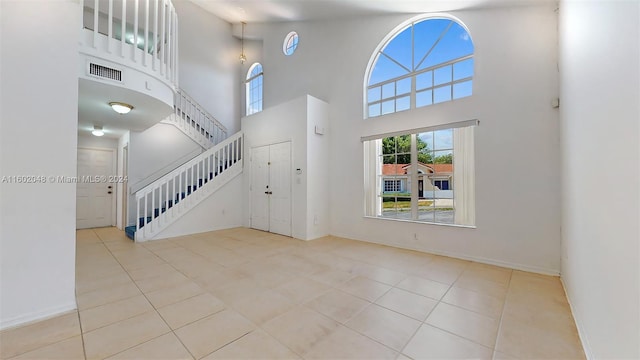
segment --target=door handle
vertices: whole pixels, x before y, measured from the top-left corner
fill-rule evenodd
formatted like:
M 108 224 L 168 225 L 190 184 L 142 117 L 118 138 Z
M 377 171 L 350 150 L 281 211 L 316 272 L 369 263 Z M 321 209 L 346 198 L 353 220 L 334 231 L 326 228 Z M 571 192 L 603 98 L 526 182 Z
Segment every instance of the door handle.
M 265 191 L 265 194 L 270 195 L 272 194 L 272 191 Z

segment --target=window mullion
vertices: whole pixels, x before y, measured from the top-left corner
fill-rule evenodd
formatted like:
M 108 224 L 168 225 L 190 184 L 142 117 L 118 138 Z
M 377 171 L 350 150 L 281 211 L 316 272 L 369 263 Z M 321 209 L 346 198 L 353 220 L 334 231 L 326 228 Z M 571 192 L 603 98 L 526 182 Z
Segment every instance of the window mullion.
M 418 220 L 418 199 L 419 195 L 418 190 L 418 167 L 417 144 L 417 136 L 415 133 L 411 135 L 411 172 L 410 176 L 411 180 L 411 215 L 413 220 Z

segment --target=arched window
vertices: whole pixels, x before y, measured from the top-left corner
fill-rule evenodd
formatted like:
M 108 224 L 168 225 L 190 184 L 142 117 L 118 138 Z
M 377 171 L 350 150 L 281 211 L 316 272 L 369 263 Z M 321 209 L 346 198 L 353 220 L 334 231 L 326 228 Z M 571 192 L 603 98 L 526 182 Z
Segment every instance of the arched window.
M 261 63 L 254 63 L 249 69 L 246 80 L 246 116 L 262 111 L 263 107 L 263 69 Z
M 468 31 L 455 20 L 447 18 L 428 18 L 414 21 L 390 36 L 388 41 L 382 43 L 374 55 L 374 60 L 370 66 L 367 75 L 365 99 L 366 99 L 366 117 L 373 117 L 453 100 L 471 95 L 474 64 L 474 47 Z

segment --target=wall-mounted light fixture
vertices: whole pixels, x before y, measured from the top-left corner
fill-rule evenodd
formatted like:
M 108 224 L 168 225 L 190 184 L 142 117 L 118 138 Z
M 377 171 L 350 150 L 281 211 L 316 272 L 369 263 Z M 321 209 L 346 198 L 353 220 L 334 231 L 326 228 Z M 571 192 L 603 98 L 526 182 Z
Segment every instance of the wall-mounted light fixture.
M 240 62 L 243 64 L 247 61 L 247 58 L 245 54 L 244 53 L 244 31 L 246 23 L 245 22 L 241 22 L 241 28 L 242 26 L 241 35 L 241 53 L 239 57 Z
M 94 125 L 94 130 L 92 132 L 93 135 L 99 137 L 104 135 L 103 127 L 102 126 Z
M 125 103 L 119 102 L 110 102 L 109 104 L 112 108 L 115 111 L 120 114 L 126 114 L 130 112 L 133 108 L 133 106 Z

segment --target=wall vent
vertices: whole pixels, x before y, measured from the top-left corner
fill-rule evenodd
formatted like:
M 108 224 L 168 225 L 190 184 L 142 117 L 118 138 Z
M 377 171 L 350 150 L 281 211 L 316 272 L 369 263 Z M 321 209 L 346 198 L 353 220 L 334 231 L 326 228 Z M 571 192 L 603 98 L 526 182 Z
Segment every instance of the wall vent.
M 100 65 L 93 63 L 89 63 L 89 74 L 95 76 L 99 77 L 113 80 L 122 82 L 122 71 L 112 68 Z

